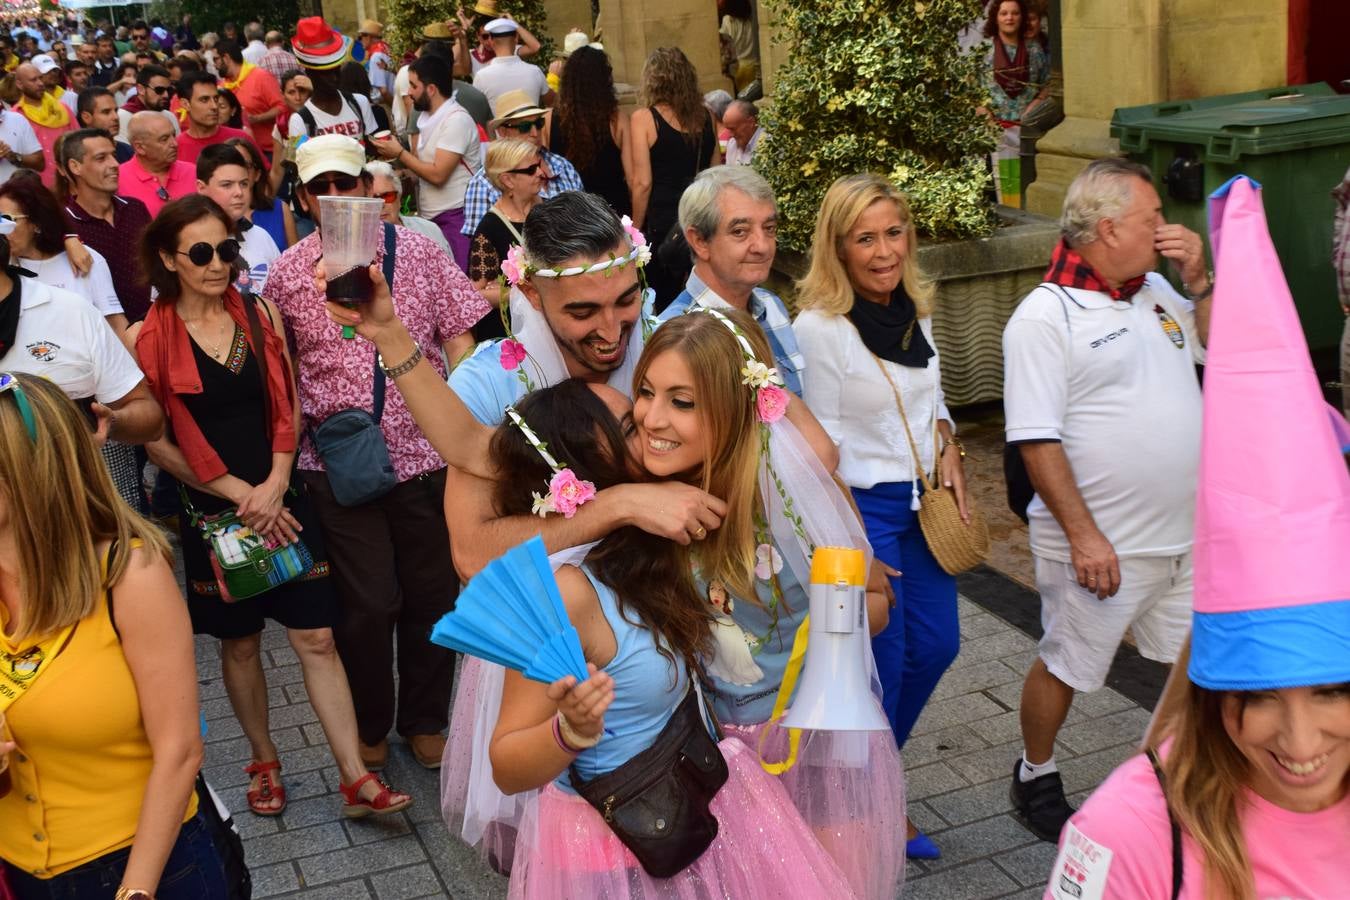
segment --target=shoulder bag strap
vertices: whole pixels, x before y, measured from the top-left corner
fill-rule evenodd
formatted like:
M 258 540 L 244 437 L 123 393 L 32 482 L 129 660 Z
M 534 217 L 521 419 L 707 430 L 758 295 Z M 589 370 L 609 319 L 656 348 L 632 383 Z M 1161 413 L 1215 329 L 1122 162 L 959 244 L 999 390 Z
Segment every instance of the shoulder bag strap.
M 272 399 L 270 395 L 270 386 L 268 362 L 261 322 L 256 308 L 257 298 L 249 291 L 242 299 L 248 321 L 253 353 L 257 361 L 262 384 L 262 392 L 265 418 L 270 432 L 272 420 Z
M 395 273 L 396 234 L 393 226 L 383 222 L 384 242 L 384 254 L 382 262 L 382 271 L 392 296 Z M 374 378 L 374 405 L 373 416 L 377 424 L 381 421 L 385 403 L 386 387 L 386 377 L 376 355 Z
M 1171 837 L 1172 875 L 1172 900 L 1178 900 L 1184 880 L 1184 864 L 1180 829 L 1169 802 L 1167 809 Z M 1155 750 L 1150 748 L 1145 751 L 1151 764 L 1166 802 L 1166 785 L 1163 771 Z
M 494 205 L 488 211 L 498 218 L 518 243 L 523 244 L 523 237 L 510 220 Z
M 913 467 L 925 490 L 931 492 L 938 490 L 938 481 L 936 477 L 930 483 L 926 472 L 922 466 L 920 454 L 912 434 L 898 389 L 881 359 L 874 354 L 871 354 L 882 374 L 892 390 L 897 408 L 902 421 L 911 452 L 913 456 Z M 935 468 L 940 462 L 940 454 L 938 430 L 935 424 L 934 429 Z

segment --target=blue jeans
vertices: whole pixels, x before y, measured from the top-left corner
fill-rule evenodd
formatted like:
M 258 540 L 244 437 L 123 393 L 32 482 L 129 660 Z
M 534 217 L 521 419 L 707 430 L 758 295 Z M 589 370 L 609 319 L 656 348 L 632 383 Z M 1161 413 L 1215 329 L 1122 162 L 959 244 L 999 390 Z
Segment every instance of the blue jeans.
M 227 900 L 227 888 L 223 865 L 202 817 L 199 813 L 183 825 L 166 863 L 155 896 L 159 900 Z M 6 864 L 7 872 L 16 900 L 110 900 L 121 883 L 131 848 L 127 847 L 106 854 L 65 873 L 46 879 L 39 879 Z
M 889 579 L 897 599 L 886 628 L 871 640 L 883 692 L 883 703 L 898 745 L 903 747 L 914 724 L 941 677 L 957 655 L 960 642 L 955 579 L 939 566 L 923 538 L 916 511 L 911 510 L 911 482 L 877 484 L 871 489 L 852 489 L 876 558 L 902 572 L 902 576 Z

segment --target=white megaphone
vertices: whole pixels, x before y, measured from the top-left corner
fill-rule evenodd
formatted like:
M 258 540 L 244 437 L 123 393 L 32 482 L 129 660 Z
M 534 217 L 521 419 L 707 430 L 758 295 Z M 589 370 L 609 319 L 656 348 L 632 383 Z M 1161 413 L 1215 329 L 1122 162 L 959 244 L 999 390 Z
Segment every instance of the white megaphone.
M 885 731 L 891 727 L 872 689 L 868 659 L 870 650 L 865 591 L 866 565 L 863 551 L 851 548 L 819 547 L 812 556 L 809 593 L 809 630 L 804 672 L 790 710 L 781 723 L 784 727 L 828 731 Z

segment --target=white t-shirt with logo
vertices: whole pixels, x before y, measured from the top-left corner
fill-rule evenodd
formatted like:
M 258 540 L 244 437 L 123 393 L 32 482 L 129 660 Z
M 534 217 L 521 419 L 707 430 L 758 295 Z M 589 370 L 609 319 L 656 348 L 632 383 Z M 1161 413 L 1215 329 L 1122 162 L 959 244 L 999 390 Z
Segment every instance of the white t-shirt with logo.
M 260 296 L 271 265 L 280 255 L 280 251 L 274 240 L 264 227 L 256 225 L 244 232 L 240 241 L 241 249 L 241 271 L 239 281 L 236 286 L 242 291 L 247 288 L 251 293 Z
M 24 114 L 6 109 L 0 112 L 0 140 L 7 144 L 12 151 L 21 155 L 26 155 L 43 150 L 31 125 Z M 0 156 L 0 183 L 7 181 L 14 173 L 17 167 L 6 158 Z
M 352 95 L 361 114 L 359 119 L 344 96 L 342 99 L 341 108 L 337 115 L 331 115 L 318 108 L 311 100 L 306 102 L 305 107 L 313 117 L 316 127 L 315 132 L 310 137 L 331 133 L 344 134 L 359 140 L 365 135 L 372 134 L 378 129 L 368 98 L 359 94 Z M 297 113 L 292 113 L 288 122 L 288 134 L 294 137 L 303 136 L 308 134 L 303 118 Z
M 56 384 L 72 399 L 92 397 L 106 405 L 125 398 L 145 377 L 130 353 L 100 313 L 82 297 L 29 278 L 21 280 L 21 312 L 14 346 L 0 361 L 3 370 L 42 376 Z
M 541 99 L 549 90 L 544 73 L 540 68 L 523 60 L 518 55 L 496 57 L 473 74 L 473 85 L 484 94 L 495 110 L 496 98 L 511 90 L 522 90 L 528 95 L 531 103 L 538 105 Z
M 419 119 L 419 132 L 417 140 L 417 157 L 427 163 L 433 163 L 438 149 L 461 155 L 445 182 L 438 187 L 423 179 L 419 180 L 418 197 L 419 212 L 423 217 L 432 218 L 446 211 L 463 207 L 468 183 L 481 164 L 482 150 L 477 128 L 470 114 L 454 100 L 448 100 L 433 114 L 423 113 Z
M 1201 394 L 1194 366 L 1205 359 L 1194 326 L 1193 307 L 1158 274 L 1150 273 L 1143 288 L 1129 301 L 1115 301 L 1100 292 L 1041 285 L 1030 293 L 1016 309 L 1004 332 L 1006 437 L 1009 442 L 1061 441 L 1080 492 L 1097 525 L 1120 557 L 1174 555 L 1186 552 L 1192 545 L 1196 481 L 1200 448 Z M 1038 495 L 1028 508 L 1031 550 L 1043 559 L 1070 562 L 1069 540 Z

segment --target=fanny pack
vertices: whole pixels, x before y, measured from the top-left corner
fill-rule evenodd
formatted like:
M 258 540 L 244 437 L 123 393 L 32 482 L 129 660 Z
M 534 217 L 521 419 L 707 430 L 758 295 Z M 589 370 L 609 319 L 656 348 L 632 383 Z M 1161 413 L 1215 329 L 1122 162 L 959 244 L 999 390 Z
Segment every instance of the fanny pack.
M 316 450 L 324 463 L 328 480 L 336 502 L 347 507 L 358 506 L 383 496 L 397 485 L 397 478 L 380 425 L 385 403 L 386 377 L 377 362 L 374 366 L 374 414 L 359 408 L 341 410 L 326 419 L 309 433 Z M 382 266 L 385 279 L 392 290 L 394 279 L 395 242 L 393 226 L 384 223 L 384 254 Z
M 718 835 L 719 823 L 710 810 L 710 802 L 729 777 L 727 763 L 704 721 L 702 694 L 695 685 L 689 690 L 651 746 L 612 771 L 586 782 L 573 764 L 568 770 L 572 786 L 599 812 L 619 840 L 629 848 L 647 873 L 658 878 L 672 877 L 696 861 Z

